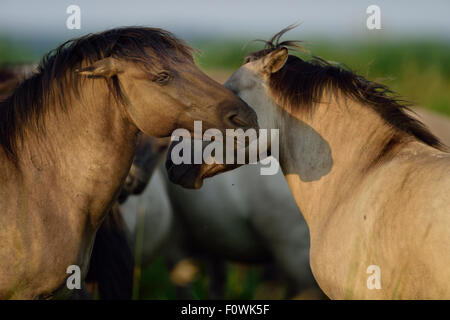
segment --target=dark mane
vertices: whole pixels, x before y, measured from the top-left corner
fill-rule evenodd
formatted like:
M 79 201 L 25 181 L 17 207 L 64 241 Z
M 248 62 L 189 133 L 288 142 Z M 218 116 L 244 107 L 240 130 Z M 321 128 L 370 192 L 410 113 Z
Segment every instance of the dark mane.
M 407 114 L 406 111 L 411 111 L 408 103 L 395 97 L 390 89 L 383 85 L 366 79 L 341 66 L 333 65 L 317 57 L 309 61 L 305 61 L 296 56 L 289 55 L 286 64 L 277 72 L 271 75 L 269 82 L 272 95 L 280 106 L 289 110 L 301 110 L 307 112 L 313 112 L 314 108 L 321 99 L 324 91 L 328 89 L 337 89 L 348 97 L 370 107 L 375 111 L 392 127 L 428 145 L 444 151 L 446 147 L 421 122 Z M 246 57 L 246 62 L 256 60 L 281 47 L 300 48 L 299 41 L 289 41 L 279 42 L 282 35 L 294 27 L 287 27 L 268 40 L 264 49 L 250 54 Z
M 17 158 L 16 150 L 18 141 L 23 138 L 24 129 L 29 125 L 38 130 L 45 124 L 41 120 L 46 112 L 50 111 L 49 106 L 55 105 L 66 111 L 72 95 L 79 96 L 80 85 L 83 78 L 77 75 L 74 71 L 82 66 L 110 56 L 135 62 L 150 71 L 152 66 L 148 63 L 157 59 L 161 64 L 166 64 L 183 59 L 192 59 L 192 49 L 170 33 L 161 29 L 138 27 L 124 27 L 84 36 L 64 43 L 44 56 L 39 65 L 37 72 L 20 84 L 6 100 L 0 102 L 0 144 L 3 148 L 7 156 L 13 160 Z M 117 77 L 113 77 L 109 80 L 106 80 L 111 92 L 118 101 L 124 102 L 124 97 L 120 89 L 120 84 Z

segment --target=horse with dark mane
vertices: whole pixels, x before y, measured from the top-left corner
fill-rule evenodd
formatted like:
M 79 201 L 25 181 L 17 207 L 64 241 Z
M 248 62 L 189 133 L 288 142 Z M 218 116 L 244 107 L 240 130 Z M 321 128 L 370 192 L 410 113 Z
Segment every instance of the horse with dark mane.
M 234 73 L 225 85 L 253 107 L 257 113 L 261 128 L 280 129 L 280 164 L 295 199 L 309 227 L 311 240 L 310 254 L 312 271 L 320 287 L 331 299 L 450 299 L 450 156 L 445 146 L 420 122 L 409 114 L 404 103 L 394 98 L 385 86 L 369 81 L 342 67 L 332 65 L 320 59 L 308 61 L 288 54 L 288 48 L 298 46 L 296 41 L 279 42 L 284 30 L 268 41 L 265 48 L 248 56 L 243 66 Z
M 66 42 L 44 57 L 36 73 L 22 82 L 5 101 L 0 102 L 0 239 L 0 298 L 61 298 L 70 296 L 72 292 L 66 286 L 67 268 L 72 265 L 80 266 L 82 280 L 86 274 L 90 255 L 96 231 L 113 204 L 132 162 L 137 135 L 141 131 L 149 135 L 159 137 L 169 136 L 175 128 L 181 127 L 193 131 L 194 120 L 203 120 L 203 129 L 216 128 L 224 132 L 226 128 L 245 128 L 257 126 L 255 114 L 245 103 L 219 84 L 208 77 L 195 66 L 189 47 L 166 31 L 152 28 L 129 27 L 110 30 Z

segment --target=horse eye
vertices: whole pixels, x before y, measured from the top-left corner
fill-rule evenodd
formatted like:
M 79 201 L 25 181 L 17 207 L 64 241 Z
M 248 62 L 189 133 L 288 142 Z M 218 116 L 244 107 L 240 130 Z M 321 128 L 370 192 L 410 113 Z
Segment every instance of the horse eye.
M 154 81 L 158 83 L 159 84 L 166 84 L 171 78 L 171 77 L 170 73 L 166 71 L 162 71 L 155 76 Z

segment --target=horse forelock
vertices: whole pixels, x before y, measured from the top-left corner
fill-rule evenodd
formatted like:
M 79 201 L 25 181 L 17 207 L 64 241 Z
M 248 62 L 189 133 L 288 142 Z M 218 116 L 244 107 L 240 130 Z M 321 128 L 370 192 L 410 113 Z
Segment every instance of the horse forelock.
M 50 111 L 49 106 L 57 106 L 65 112 L 72 96 L 79 97 L 82 78 L 74 71 L 82 66 L 110 56 L 134 62 L 147 70 L 151 69 L 150 65 L 156 61 L 162 64 L 170 64 L 184 59 L 193 60 L 192 49 L 186 44 L 167 31 L 155 28 L 137 27 L 123 27 L 85 36 L 67 41 L 44 56 L 34 74 L 22 82 L 5 100 L 0 102 L 0 143 L 8 157 L 12 160 L 17 160 L 16 152 L 18 141 L 22 139 L 25 128 L 31 126 L 35 129 L 40 129 L 44 124 L 42 120 L 44 114 Z M 119 103 L 126 103 L 118 78 L 115 76 L 106 81 L 108 88 Z

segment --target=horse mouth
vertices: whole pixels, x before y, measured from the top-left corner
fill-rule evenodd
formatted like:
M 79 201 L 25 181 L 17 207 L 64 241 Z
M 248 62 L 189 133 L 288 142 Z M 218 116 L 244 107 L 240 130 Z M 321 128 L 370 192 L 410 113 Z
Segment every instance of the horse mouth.
M 175 164 L 172 160 L 170 151 L 168 152 L 165 164 L 169 179 L 172 183 L 180 185 L 185 188 L 194 189 L 198 189 L 202 187 L 204 179 L 214 176 L 225 171 L 230 170 L 230 166 L 216 163 L 210 164 L 184 164 L 186 163 L 179 164 Z
M 170 146 L 168 151 L 165 165 L 168 174 L 169 180 L 173 183 L 180 185 L 185 188 L 194 189 L 198 189 L 202 187 L 204 179 L 212 177 L 219 174 L 236 168 L 240 166 L 240 164 L 226 164 L 216 163 L 208 164 L 204 163 L 198 164 L 194 164 L 193 158 L 190 164 L 183 163 L 179 164 L 175 164 L 172 160 L 171 155 L 171 150 L 180 142 L 173 142 Z M 202 150 L 204 150 L 203 148 L 211 142 L 207 141 L 204 141 Z
M 166 162 L 166 168 L 168 175 L 169 180 L 173 183 L 189 189 L 199 189 L 203 184 L 203 178 L 199 173 L 200 169 L 200 165 L 192 165 L 184 164 L 176 165 L 168 158 Z

